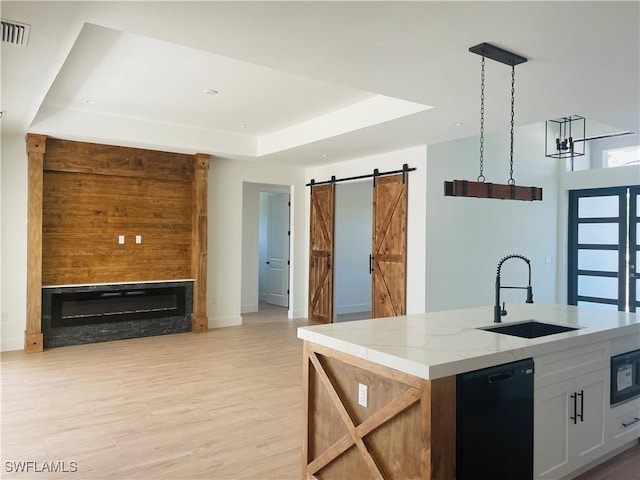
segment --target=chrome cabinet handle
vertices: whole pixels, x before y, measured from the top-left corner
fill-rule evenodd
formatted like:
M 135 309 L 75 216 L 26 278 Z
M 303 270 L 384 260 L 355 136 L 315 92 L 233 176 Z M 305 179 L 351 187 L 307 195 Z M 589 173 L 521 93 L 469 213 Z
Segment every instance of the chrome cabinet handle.
M 626 428 L 640 422 L 640 417 L 634 417 L 634 419 L 628 422 L 623 422 L 622 425 L 625 429 Z

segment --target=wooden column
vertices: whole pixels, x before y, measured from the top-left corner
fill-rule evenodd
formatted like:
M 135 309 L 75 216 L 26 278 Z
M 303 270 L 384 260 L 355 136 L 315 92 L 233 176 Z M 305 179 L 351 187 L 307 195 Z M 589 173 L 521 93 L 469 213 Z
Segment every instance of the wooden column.
M 28 134 L 26 138 L 28 159 L 28 196 L 27 241 L 27 312 L 25 338 L 25 352 L 43 352 L 43 335 L 41 329 L 42 299 L 42 225 L 43 185 L 43 164 L 46 147 L 46 135 Z
M 194 158 L 194 163 L 192 219 L 192 275 L 194 279 L 194 293 L 193 304 L 192 333 L 202 333 L 208 331 L 208 320 L 206 311 L 207 291 L 207 206 L 208 174 L 210 155 L 196 154 Z

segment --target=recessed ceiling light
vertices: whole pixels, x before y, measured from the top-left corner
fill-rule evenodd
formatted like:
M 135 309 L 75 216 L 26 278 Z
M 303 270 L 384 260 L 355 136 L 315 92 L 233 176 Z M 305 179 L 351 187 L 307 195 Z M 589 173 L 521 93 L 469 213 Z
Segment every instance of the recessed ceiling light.
M 242 124 L 237 124 L 237 126 L 236 124 L 237 128 L 242 129 L 246 128 L 246 125 Z
M 219 93 L 217 90 L 211 89 L 204 89 L 203 92 L 204 94 L 211 95 L 215 95 Z
M 319 157 L 323 158 L 327 158 L 329 156 L 325 153 L 323 153 L 319 155 L 321 156 Z
M 454 122 L 456 123 L 452 123 L 451 126 L 456 127 L 461 126 L 464 124 L 461 122 Z
M 85 99 L 84 102 L 86 104 L 96 104 L 96 101 L 94 100 L 89 99 Z

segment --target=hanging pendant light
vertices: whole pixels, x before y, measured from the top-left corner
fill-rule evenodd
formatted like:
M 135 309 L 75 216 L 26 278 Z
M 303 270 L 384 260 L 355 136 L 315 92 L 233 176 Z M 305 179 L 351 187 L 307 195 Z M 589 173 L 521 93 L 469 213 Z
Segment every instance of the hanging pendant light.
M 542 199 L 542 188 L 516 185 L 513 174 L 515 92 L 515 66 L 528 60 L 525 58 L 487 43 L 483 43 L 470 48 L 469 51 L 482 56 L 481 69 L 481 97 L 480 120 L 480 173 L 476 181 L 460 180 L 444 181 L 444 196 L 454 196 L 519 200 L 533 201 Z M 510 176 L 507 184 L 497 184 L 485 182 L 484 171 L 484 98 L 485 76 L 485 57 L 511 66 L 511 92 L 510 167 Z

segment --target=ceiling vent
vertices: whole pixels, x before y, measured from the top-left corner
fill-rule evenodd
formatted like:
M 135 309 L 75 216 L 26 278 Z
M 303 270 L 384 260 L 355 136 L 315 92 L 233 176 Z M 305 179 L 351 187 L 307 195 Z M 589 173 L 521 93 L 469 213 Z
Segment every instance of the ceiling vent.
M 1 37 L 3 43 L 7 43 L 19 46 L 26 46 L 28 43 L 30 32 L 30 25 L 24 24 L 9 20 L 1 19 L 1 24 L 2 30 Z

